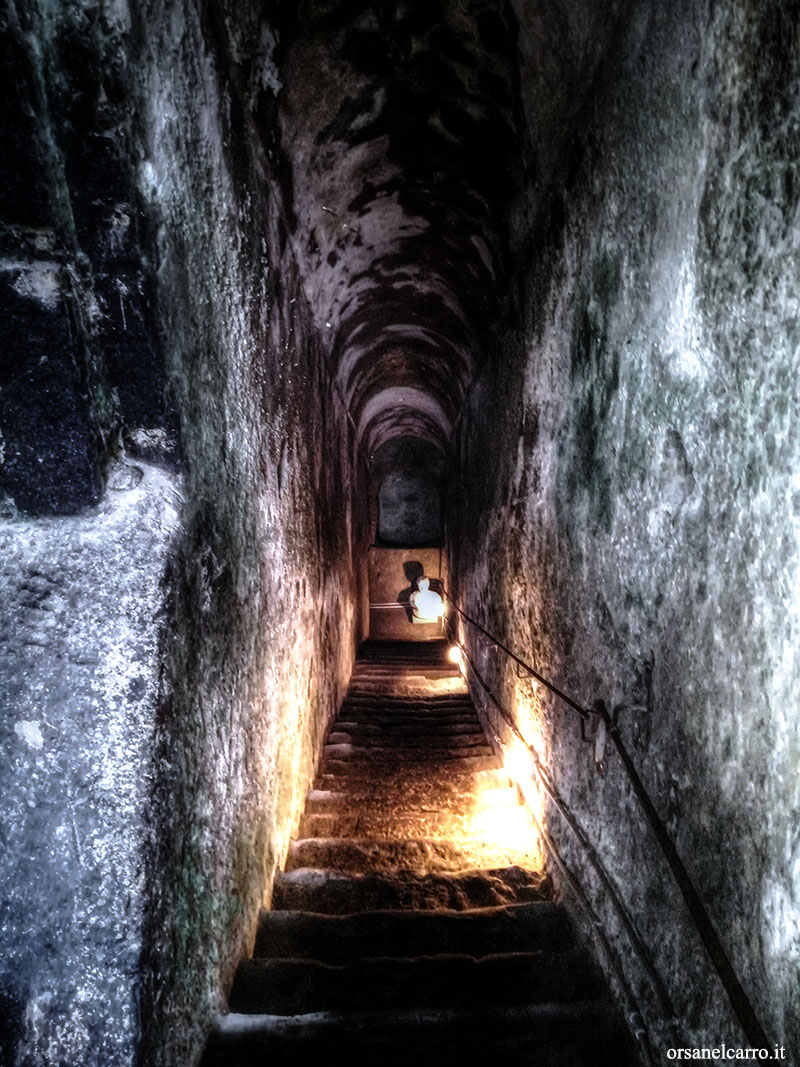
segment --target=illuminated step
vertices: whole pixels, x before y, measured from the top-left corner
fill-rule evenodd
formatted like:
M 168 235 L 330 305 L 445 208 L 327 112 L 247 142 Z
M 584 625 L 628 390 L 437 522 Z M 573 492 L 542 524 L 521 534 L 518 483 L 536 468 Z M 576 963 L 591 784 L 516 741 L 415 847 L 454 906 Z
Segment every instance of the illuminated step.
M 449 749 L 456 750 L 477 748 L 484 749 L 480 754 L 490 754 L 494 752 L 481 731 L 474 731 L 468 734 L 444 734 L 438 733 L 407 735 L 397 737 L 366 734 L 356 738 L 352 735 L 338 732 L 328 737 L 328 742 L 323 749 L 323 755 L 335 758 L 341 758 L 348 755 L 368 754 L 374 751 L 404 752 L 412 750 L 426 750 Z
M 467 771 L 476 771 L 502 768 L 503 762 L 499 756 L 486 754 L 476 755 L 465 755 L 460 752 L 448 750 L 437 751 L 434 755 L 422 756 L 415 750 L 398 754 L 396 750 L 379 757 L 378 753 L 371 758 L 356 759 L 326 757 L 321 768 L 321 773 L 328 775 L 334 774 L 343 777 L 362 777 L 371 773 L 376 784 L 381 780 L 375 777 L 382 770 L 390 771 L 402 766 L 416 769 L 420 772 L 446 765 L 454 770 Z
M 401 764 L 383 769 L 378 780 L 371 768 L 343 775 L 325 772 L 318 774 L 308 800 L 315 802 L 325 794 L 334 794 L 338 797 L 348 797 L 353 804 L 365 798 L 375 804 L 409 802 L 420 802 L 429 805 L 439 801 L 467 802 L 474 803 L 478 791 L 482 795 L 486 790 L 503 789 L 509 786 L 508 773 L 501 767 L 459 769 L 452 762 L 426 768 L 422 775 L 417 765 Z
M 467 695 L 456 694 L 444 697 L 416 698 L 401 696 L 392 697 L 384 693 L 378 695 L 368 694 L 359 694 L 350 692 L 342 705 L 342 709 L 357 708 L 371 709 L 384 707 L 396 711 L 454 710 L 454 709 L 467 711 L 474 716 L 476 715 L 474 705 Z
M 359 738 L 385 738 L 389 739 L 437 736 L 450 737 L 458 735 L 475 735 L 483 738 L 484 734 L 477 721 L 463 716 L 464 721 L 454 721 L 424 720 L 420 722 L 400 722 L 390 719 L 380 723 L 368 720 L 352 721 L 345 719 L 338 719 L 328 737 L 328 743 L 337 743 L 333 735 L 346 734 Z
M 467 784 L 450 781 L 438 783 L 425 781 L 415 790 L 401 783 L 389 788 L 385 781 L 377 791 L 373 783 L 363 788 L 343 790 L 311 789 L 307 795 L 305 811 L 307 815 L 344 813 L 357 817 L 363 810 L 376 811 L 385 810 L 389 812 L 409 810 L 434 811 L 451 811 L 459 813 L 470 813 L 480 810 L 515 807 L 519 805 L 519 795 L 516 789 L 508 785 L 506 776 L 498 772 L 497 778 L 486 778 L 486 782 L 472 788 Z M 488 777 L 496 772 L 482 772 Z M 471 777 L 480 778 L 480 774 Z
M 311 912 L 332 915 L 345 915 L 372 910 L 415 910 L 423 909 L 457 911 L 550 899 L 552 891 L 549 879 L 539 871 L 529 871 L 517 865 L 510 868 L 422 874 L 407 870 L 388 873 L 377 871 L 360 874 L 321 869 L 297 868 L 277 874 L 274 882 L 272 904 L 274 909 Z
M 469 724 L 478 727 L 480 722 L 472 708 L 460 707 L 413 710 L 409 708 L 391 709 L 381 707 L 365 708 L 351 706 L 342 711 L 336 722 L 353 722 L 366 726 L 410 726 L 415 727 L 457 725 Z
M 321 838 L 296 839 L 290 845 L 286 867 L 287 871 L 300 867 L 336 870 L 351 873 L 406 870 L 428 873 L 493 868 L 517 865 L 536 867 L 542 864 L 537 838 L 518 843 L 515 836 L 511 842 L 458 839 L 414 839 L 392 840 Z
M 507 829 L 520 807 L 517 795 L 514 790 L 508 790 L 509 798 L 508 804 L 501 808 L 486 809 L 475 813 L 459 813 L 444 811 L 372 812 L 353 813 L 307 814 L 301 819 L 300 837 L 367 837 L 379 839 L 400 840 L 410 838 L 432 838 L 453 837 L 480 832 L 476 827 L 486 820 L 488 811 L 501 823 L 502 829 Z

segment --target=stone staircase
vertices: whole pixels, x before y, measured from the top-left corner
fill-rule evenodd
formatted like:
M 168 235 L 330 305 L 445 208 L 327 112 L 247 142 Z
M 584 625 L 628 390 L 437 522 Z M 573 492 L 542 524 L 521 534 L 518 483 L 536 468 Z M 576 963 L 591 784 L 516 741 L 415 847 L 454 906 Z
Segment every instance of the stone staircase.
M 632 1064 L 628 1044 L 592 960 L 577 942 L 563 905 L 552 901 L 534 826 L 483 732 L 462 680 L 447 658 L 445 642 L 423 644 L 376 642 L 362 647 L 349 692 L 326 743 L 317 780 L 309 792 L 299 837 L 291 843 L 285 871 L 276 878 L 272 910 L 262 913 L 253 957 L 239 966 L 229 1000 L 230 1013 L 220 1018 L 207 1046 L 203 1067 L 248 1067 L 305 1063 L 318 1056 L 358 1064 L 473 1064 L 492 1056 L 504 1064 L 549 1067 Z

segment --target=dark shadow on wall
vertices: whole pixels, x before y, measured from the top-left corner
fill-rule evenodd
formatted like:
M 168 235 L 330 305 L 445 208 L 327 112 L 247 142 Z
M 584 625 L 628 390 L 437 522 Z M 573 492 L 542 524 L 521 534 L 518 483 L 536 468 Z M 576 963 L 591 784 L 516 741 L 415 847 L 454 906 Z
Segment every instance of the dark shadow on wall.
M 412 622 L 412 611 L 410 603 L 411 594 L 417 589 L 417 580 L 424 575 L 424 568 L 421 562 L 417 560 L 411 560 L 403 563 L 403 568 L 404 574 L 409 585 L 401 590 L 397 597 L 397 602 L 403 605 L 409 622 Z

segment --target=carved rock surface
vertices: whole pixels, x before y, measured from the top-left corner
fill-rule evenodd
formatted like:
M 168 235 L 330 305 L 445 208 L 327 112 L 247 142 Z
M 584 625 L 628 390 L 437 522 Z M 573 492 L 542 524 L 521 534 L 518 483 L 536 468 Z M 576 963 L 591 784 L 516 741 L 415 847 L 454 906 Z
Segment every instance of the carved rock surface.
M 797 703 L 800 680 L 798 603 L 800 424 L 798 417 L 798 186 L 794 180 L 800 124 L 798 52 L 782 43 L 797 36 L 797 10 L 736 0 L 707 10 L 704 4 L 637 4 L 599 70 L 591 107 L 577 126 L 561 179 L 530 238 L 534 265 L 523 281 L 518 316 L 525 335 L 502 342 L 475 382 L 460 427 L 461 483 L 449 517 L 451 572 L 466 610 L 583 704 L 621 705 L 620 730 L 771 1040 L 796 1057 L 800 1052 L 798 984 L 800 881 Z M 492 691 L 521 723 L 614 884 L 678 1010 L 679 1040 L 658 1029 L 666 1011 L 586 855 L 554 805 L 546 805 L 549 829 L 619 943 L 618 951 L 659 1047 L 752 1043 L 744 1039 L 609 743 L 606 778 L 598 777 L 575 716 L 466 626 L 469 649 Z

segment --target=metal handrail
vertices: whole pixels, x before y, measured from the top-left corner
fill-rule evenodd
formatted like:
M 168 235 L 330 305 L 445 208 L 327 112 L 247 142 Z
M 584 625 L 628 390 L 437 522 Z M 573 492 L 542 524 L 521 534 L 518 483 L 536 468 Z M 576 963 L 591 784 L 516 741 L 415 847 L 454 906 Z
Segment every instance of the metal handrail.
M 579 715 L 584 723 L 593 715 L 603 723 L 620 757 L 622 764 L 647 821 L 668 864 L 710 958 L 745 1034 L 754 1047 L 771 1048 L 771 1043 L 738 977 L 707 910 L 675 845 L 649 794 L 623 741 L 615 718 L 599 700 L 590 710 L 582 706 L 509 648 L 459 607 L 447 590 L 442 585 L 442 593 L 458 614 Z M 513 719 L 500 708 L 504 719 L 516 736 L 533 755 L 537 755 L 520 731 Z

